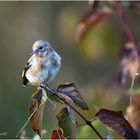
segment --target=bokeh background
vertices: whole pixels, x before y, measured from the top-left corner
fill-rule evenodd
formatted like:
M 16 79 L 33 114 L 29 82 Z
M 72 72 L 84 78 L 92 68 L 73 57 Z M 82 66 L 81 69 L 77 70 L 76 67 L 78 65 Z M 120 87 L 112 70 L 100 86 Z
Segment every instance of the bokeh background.
M 56 1 L 52 2 L 48 1 L 40 2 L 15 2 L 0 2 L 0 133 L 7 132 L 7 136 L 0 136 L 0 138 L 14 138 L 26 121 L 28 117 L 28 108 L 31 102 L 30 97 L 36 88 L 28 85 L 25 89 L 22 85 L 22 80 L 21 75 L 25 64 L 30 56 L 33 43 L 37 40 L 42 39 L 49 41 L 60 55 L 62 58 L 62 68 L 54 81 L 49 84 L 55 88 L 60 84 L 68 82 L 75 82 L 80 91 L 90 108 L 89 112 L 80 110 L 88 119 L 92 118 L 98 109 L 103 108 L 118 110 L 123 110 L 124 112 L 129 102 L 129 95 L 117 84 L 118 67 L 120 59 L 118 53 L 120 48 L 127 39 L 118 19 L 115 15 L 110 17 L 102 23 L 100 23 L 97 27 L 92 29 L 85 40 L 80 44 L 75 41 L 75 33 L 78 22 L 80 19 L 86 12 L 88 8 L 88 3 L 79 1 L 75 2 L 60 2 Z M 53 129 L 56 129 L 57 125 L 57 119 L 54 117 L 62 105 L 55 103 L 56 107 L 53 111 L 51 107 L 45 109 L 43 123 L 43 129 L 47 130 L 47 134 L 43 138 L 49 138 Z M 140 18 L 140 13 L 132 10 L 127 10 L 128 21 L 138 42 L 140 34 L 139 28 Z M 92 138 L 97 136 L 85 128 L 79 128 L 77 131 L 78 138 Z M 32 130 L 30 123 L 25 128 L 27 138 L 33 138 L 35 134 Z M 102 127 L 99 123 L 95 123 L 95 126 L 105 135 L 110 132 L 107 129 L 107 133 Z M 76 114 L 76 118 L 80 123 L 82 121 Z

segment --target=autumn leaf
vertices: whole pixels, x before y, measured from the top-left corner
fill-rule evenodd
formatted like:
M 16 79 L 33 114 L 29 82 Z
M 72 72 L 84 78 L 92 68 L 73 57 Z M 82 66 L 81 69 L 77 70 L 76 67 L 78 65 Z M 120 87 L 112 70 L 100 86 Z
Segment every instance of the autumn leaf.
M 37 102 L 36 101 L 32 101 L 34 102 L 30 105 L 29 110 L 29 116 L 35 111 L 34 115 L 31 117 L 30 122 L 31 120 L 31 124 L 33 131 L 34 131 L 41 137 L 42 122 L 43 112 L 45 105 L 45 103 L 43 104 L 39 107 Z
M 81 17 L 81 18 L 77 26 L 76 32 L 75 35 L 76 41 L 79 42 L 83 41 L 86 37 L 88 33 L 91 29 L 96 27 L 97 25 L 103 21 L 110 15 L 111 15 L 111 14 L 110 10 L 107 10 L 107 7 L 105 11 L 106 3 L 106 2 L 95 0 L 89 0 L 88 3 L 89 7 L 87 13 L 85 13 L 85 15 Z
M 62 129 L 60 128 L 56 130 L 53 130 L 51 137 L 52 140 L 55 140 L 53 139 L 57 140 L 61 139 L 62 140 L 66 140 L 65 136 L 64 138 L 64 133 Z
M 42 119 L 44 107 L 46 103 L 47 99 L 46 93 L 45 90 L 41 89 L 37 89 L 33 94 L 31 97 L 31 98 L 33 101 L 31 105 L 29 107 L 29 116 L 26 122 L 19 131 L 17 135 L 15 136 L 18 137 L 20 133 L 22 133 L 24 129 L 30 120 L 31 122 L 32 128 L 41 138 L 41 133 Z
M 136 133 L 132 127 L 129 123 L 124 117 L 122 111 L 113 111 L 105 109 L 102 109 L 98 111 L 95 116 L 104 124 L 112 130 L 121 136 L 127 139 L 137 139 L 138 137 Z
M 58 86 L 57 91 L 69 97 L 76 105 L 84 110 L 89 110 L 88 106 L 82 97 L 80 93 L 77 89 L 75 84 L 73 83 L 66 83 L 68 84 L 59 85 L 59 88 Z
M 45 105 L 46 105 L 47 97 L 45 90 L 41 89 L 40 89 L 36 91 L 32 96 L 33 101 L 29 108 L 29 117 L 31 117 L 30 119 L 32 128 L 34 132 L 35 131 L 41 138 L 42 121 L 43 113 Z
M 79 42 L 83 41 L 86 37 L 88 33 L 91 29 L 96 27 L 96 26 L 107 18 L 110 14 L 111 13 L 105 12 L 97 12 L 93 13 L 95 12 L 91 10 L 87 12 L 82 18 L 78 24 L 77 27 L 75 35 L 76 41 Z
M 71 109 L 67 107 L 63 107 L 65 108 L 62 108 L 60 112 L 58 112 L 58 114 L 56 116 L 58 120 L 58 124 L 61 129 L 63 130 L 64 134 L 64 136 L 68 139 L 76 139 L 76 126 L 75 119 L 73 113 Z

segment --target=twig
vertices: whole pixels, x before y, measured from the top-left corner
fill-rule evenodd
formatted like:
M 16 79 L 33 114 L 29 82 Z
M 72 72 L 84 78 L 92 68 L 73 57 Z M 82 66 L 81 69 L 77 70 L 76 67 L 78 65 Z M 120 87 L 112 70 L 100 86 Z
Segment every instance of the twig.
M 69 103 L 58 95 L 58 92 L 53 89 L 52 90 L 49 86 L 48 88 L 48 85 L 41 85 L 41 87 L 48 91 L 54 96 L 55 96 L 65 103 L 67 105 L 77 113 L 86 123 L 97 135 L 100 139 L 104 139 L 100 133 L 95 129 L 91 122 L 92 121 L 89 121 L 76 109 Z
M 135 77 L 136 77 L 138 73 L 137 72 L 138 66 L 136 66 L 135 71 L 132 78 L 130 90 L 131 90 L 130 99 L 130 106 L 132 103 L 132 99 L 133 99 L 132 95 L 132 91 L 134 87 L 135 81 Z
M 28 123 L 32 117 L 39 108 L 36 108 L 29 117 L 25 123 L 19 131 L 17 135 L 16 134 L 16 139 L 18 137 L 20 133 L 21 133 Z
M 137 47 L 136 42 L 131 31 L 127 21 L 126 16 L 123 9 L 121 5 L 121 1 L 116 1 L 116 12 L 118 16 L 120 19 L 120 21 L 125 31 L 129 41 L 133 42 L 135 49 Z

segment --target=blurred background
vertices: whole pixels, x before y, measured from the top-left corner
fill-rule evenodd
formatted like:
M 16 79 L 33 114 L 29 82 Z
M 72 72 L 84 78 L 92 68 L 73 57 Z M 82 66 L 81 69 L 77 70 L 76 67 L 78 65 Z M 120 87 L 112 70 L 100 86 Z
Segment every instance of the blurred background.
M 14 138 L 26 121 L 28 117 L 28 108 L 31 102 L 30 97 L 36 88 L 28 85 L 25 89 L 22 85 L 22 79 L 21 75 L 25 64 L 30 56 L 32 46 L 35 41 L 40 39 L 47 40 L 52 45 L 62 58 L 62 68 L 54 81 L 49 84 L 55 89 L 59 85 L 68 82 L 75 82 L 85 100 L 88 104 L 90 108 L 89 112 L 80 110 L 88 119 L 92 118 L 98 109 L 105 108 L 116 110 L 121 110 L 125 111 L 129 103 L 129 95 L 117 84 L 118 68 L 120 59 L 118 54 L 120 48 L 127 39 L 118 19 L 115 15 L 108 18 L 90 31 L 85 40 L 81 43 L 76 42 L 75 35 L 76 30 L 79 20 L 86 12 L 88 8 L 88 2 L 83 2 L 79 1 L 75 2 L 56 2 L 58 1 L 51 2 L 47 1 L 41 2 L 0 2 L 0 133 L 7 132 L 6 136 L 0 136 L 0 138 Z M 57 107 L 53 110 L 51 109 L 45 109 L 43 123 L 43 129 L 47 130 L 47 134 L 44 135 L 44 138 L 49 138 L 53 129 L 56 129 L 57 125 L 57 120 L 55 117 L 56 114 L 62 106 L 58 103 L 55 103 Z M 140 17 L 140 13 L 132 10 L 127 10 L 128 19 L 130 26 L 133 30 L 133 34 L 138 42 L 140 34 L 139 27 Z M 92 138 L 97 136 L 89 132 L 88 128 L 79 128 L 77 131 L 78 138 Z M 27 138 L 33 138 L 35 134 L 32 130 L 30 123 L 25 128 Z M 100 124 L 96 123 L 95 126 L 105 135 L 109 132 L 101 128 Z M 76 115 L 76 120 L 83 122 L 80 118 Z

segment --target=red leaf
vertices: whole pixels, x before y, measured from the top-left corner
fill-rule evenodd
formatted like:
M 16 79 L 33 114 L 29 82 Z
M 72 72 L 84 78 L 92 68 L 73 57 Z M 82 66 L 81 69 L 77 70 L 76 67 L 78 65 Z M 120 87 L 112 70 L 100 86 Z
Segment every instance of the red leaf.
M 57 139 L 66 140 L 66 138 L 64 136 L 63 130 L 60 128 L 56 130 L 53 130 L 51 137 L 52 140 Z

